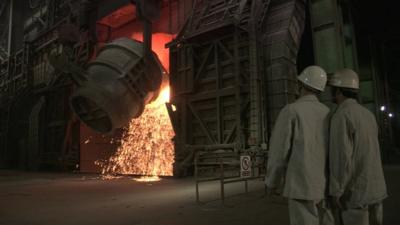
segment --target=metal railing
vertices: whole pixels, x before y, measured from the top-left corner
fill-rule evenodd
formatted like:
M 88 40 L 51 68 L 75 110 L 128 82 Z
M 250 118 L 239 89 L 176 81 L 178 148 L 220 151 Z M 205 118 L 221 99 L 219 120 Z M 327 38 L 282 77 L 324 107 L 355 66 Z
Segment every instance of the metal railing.
M 237 152 L 222 150 L 218 150 L 213 152 L 198 151 L 195 153 L 194 164 L 195 185 L 196 185 L 196 203 L 202 203 L 200 200 L 200 183 L 210 182 L 215 181 L 219 181 L 220 189 L 220 196 L 222 204 L 226 203 L 225 202 L 225 185 L 231 183 L 244 182 L 244 192 L 248 194 L 248 181 L 250 180 L 261 179 L 265 178 L 261 171 L 265 171 L 264 168 L 265 166 L 262 160 L 258 162 L 260 158 L 264 159 L 266 157 L 261 153 L 255 154 L 251 156 L 252 165 L 251 176 L 244 178 L 240 176 L 240 156 Z M 200 175 L 201 172 L 206 170 L 219 170 L 219 173 L 212 172 L 214 176 L 203 178 Z

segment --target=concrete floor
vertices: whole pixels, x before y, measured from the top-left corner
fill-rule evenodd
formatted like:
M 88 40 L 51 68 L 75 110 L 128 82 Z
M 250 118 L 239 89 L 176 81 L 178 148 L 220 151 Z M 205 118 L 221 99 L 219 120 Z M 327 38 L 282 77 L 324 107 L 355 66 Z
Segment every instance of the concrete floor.
M 201 189 L 201 198 L 207 202 L 199 205 L 195 203 L 195 195 L 193 179 L 167 179 L 154 183 L 141 183 L 133 180 L 129 177 L 111 180 L 102 180 L 93 175 L 71 174 L 27 173 L 0 171 L 0 225 L 70 225 L 195 225 L 288 225 L 287 209 L 286 200 L 277 197 L 271 198 L 264 198 L 263 183 L 260 181 L 250 182 L 250 194 L 239 194 L 245 190 L 242 183 L 228 184 L 226 205 L 222 206 L 220 201 L 215 200 L 219 195 L 218 183 L 202 184 Z M 400 225 L 400 216 L 398 215 L 400 207 L 400 167 L 388 167 L 385 172 L 391 197 L 385 201 L 385 214 L 384 219 L 386 225 Z

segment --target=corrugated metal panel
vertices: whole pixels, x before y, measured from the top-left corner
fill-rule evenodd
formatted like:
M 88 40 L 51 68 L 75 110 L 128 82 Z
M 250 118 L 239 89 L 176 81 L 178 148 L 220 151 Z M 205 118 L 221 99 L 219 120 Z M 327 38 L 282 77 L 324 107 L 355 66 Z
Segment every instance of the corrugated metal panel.
M 171 95 L 171 103 L 176 105 L 177 111 L 172 116 L 176 134 L 175 142 L 176 146 L 176 161 L 181 163 L 189 153 L 184 149 L 186 145 L 214 145 L 238 142 L 246 132 L 244 127 L 248 127 L 248 117 L 244 111 L 249 101 L 248 93 L 249 89 L 249 61 L 248 57 L 249 39 L 245 32 L 227 32 L 228 35 L 209 38 L 212 40 L 199 45 L 194 43 L 175 47 L 171 49 Z
M 303 32 L 305 21 L 305 3 L 303 0 L 287 1 L 280 1 L 276 0 L 271 2 L 270 11 L 267 16 L 265 26 L 267 29 L 264 35 L 264 50 L 267 75 L 267 79 L 265 80 L 267 100 L 266 105 L 268 113 L 268 128 L 271 130 L 280 111 L 285 105 L 295 100 L 297 92 L 297 72 L 296 65 L 298 49 L 300 45 L 301 36 Z

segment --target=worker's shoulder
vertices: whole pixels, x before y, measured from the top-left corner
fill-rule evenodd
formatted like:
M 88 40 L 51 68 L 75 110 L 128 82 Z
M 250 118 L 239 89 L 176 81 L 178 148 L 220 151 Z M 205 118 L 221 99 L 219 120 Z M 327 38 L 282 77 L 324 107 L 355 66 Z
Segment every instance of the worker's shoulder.
M 357 102 L 356 103 L 348 105 L 345 107 L 341 108 L 334 113 L 334 117 L 339 118 L 344 117 L 350 119 L 359 118 L 361 117 L 369 120 L 370 121 L 376 120 L 375 119 L 375 117 L 373 113 L 365 107 Z
M 333 113 L 333 118 L 348 117 L 352 114 L 359 110 L 357 106 L 353 105 L 344 107 L 339 105 L 338 105 L 336 109 Z
M 327 106 L 322 103 L 318 101 L 297 101 L 288 105 L 291 109 L 295 111 L 300 110 L 313 108 L 311 109 L 319 111 L 322 113 L 324 113 L 328 114 L 330 110 Z
M 345 107 L 343 107 L 341 111 L 345 113 L 362 113 L 370 115 L 373 115 L 373 113 L 364 106 L 357 102 L 352 103 L 354 104 L 350 104 Z
M 317 103 L 318 107 L 321 107 L 319 108 L 327 113 L 330 113 L 330 111 L 329 107 L 322 103 L 318 101 Z
M 290 103 L 286 105 L 281 109 L 281 113 L 283 112 L 287 113 L 296 111 L 295 110 L 295 108 L 294 103 Z
M 290 104 L 285 105 L 281 110 L 279 114 L 280 116 L 291 117 L 296 115 L 297 114 L 296 105 L 295 107 L 294 103 L 290 103 Z
M 375 119 L 375 115 L 368 109 L 364 106 L 358 103 L 351 106 L 353 110 L 351 111 L 355 114 L 362 115 L 367 119 L 371 121 Z

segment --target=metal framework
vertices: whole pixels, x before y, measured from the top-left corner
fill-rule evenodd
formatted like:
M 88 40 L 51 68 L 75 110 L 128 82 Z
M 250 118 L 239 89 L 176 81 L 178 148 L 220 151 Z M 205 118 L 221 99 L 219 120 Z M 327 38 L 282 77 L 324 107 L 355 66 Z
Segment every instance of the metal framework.
M 66 140 L 70 118 L 68 103 L 61 100 L 68 100 L 68 87 L 72 85 L 67 83 L 48 65 L 48 54 L 55 47 L 54 43 L 57 39 L 56 28 L 78 14 L 74 13 L 79 9 L 78 1 L 51 1 L 47 4 L 43 1 L 38 1 L 37 4 L 30 5 L 32 17 L 22 20 L 24 28 L 24 43 L 22 49 L 15 49 L 1 61 L 0 68 L 0 158 L 0 166 L 11 165 L 18 166 L 19 168 L 38 169 L 40 164 L 50 161 L 53 165 L 69 163 L 60 161 L 70 160 L 74 166 L 79 158 L 76 152 L 70 152 L 64 146 L 69 144 Z M 79 45 L 79 58 L 88 57 L 85 45 Z M 61 150 L 62 157 L 57 154 L 50 156 L 46 151 L 56 151 Z M 7 1 L 1 1 L 0 8 L 6 7 Z M 44 140 L 43 131 L 49 133 Z M 17 36 L 18 40 L 23 38 Z
M 237 154 L 265 151 L 268 137 L 268 133 L 272 126 L 278 111 L 288 102 L 294 100 L 296 92 L 296 62 L 297 52 L 304 25 L 304 2 L 299 0 L 289 1 L 268 0 L 250 1 L 245 0 L 217 1 L 204 0 L 195 2 L 192 14 L 179 34 L 176 41 L 170 44 L 171 64 L 171 102 L 169 110 L 176 134 L 175 140 L 176 157 L 175 174 L 186 173 L 188 169 L 186 164 L 194 155 L 190 146 L 202 145 L 210 147 L 227 144 L 234 144 L 233 151 Z
M 9 44 L 10 24 L 13 22 L 11 21 L 12 13 L 11 15 L 12 10 L 11 1 L 1 1 L 0 4 L 0 62 L 6 59 L 9 55 Z

